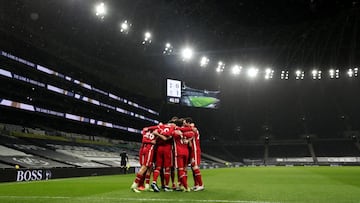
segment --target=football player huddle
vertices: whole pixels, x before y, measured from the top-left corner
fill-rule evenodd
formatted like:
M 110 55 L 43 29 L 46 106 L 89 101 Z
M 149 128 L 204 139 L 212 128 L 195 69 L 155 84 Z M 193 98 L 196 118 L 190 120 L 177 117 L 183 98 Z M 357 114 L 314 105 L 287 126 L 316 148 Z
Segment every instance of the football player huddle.
M 138 193 L 142 191 L 148 191 L 159 192 L 162 190 L 166 192 L 177 191 L 182 191 L 186 192 L 195 191 L 202 191 L 204 188 L 200 171 L 201 152 L 200 147 L 200 135 L 191 117 L 185 118 L 180 118 L 174 117 L 166 124 L 161 123 L 156 126 L 151 126 L 143 128 L 142 133 L 142 144 L 139 153 L 139 160 L 141 166 L 131 187 L 131 190 Z M 190 189 L 187 179 L 187 170 L 188 166 L 190 164 L 194 181 L 194 186 Z M 158 185 L 158 179 L 160 175 L 161 189 Z M 175 182 L 175 172 L 177 175 L 177 182 Z M 152 183 L 150 184 L 151 174 L 152 176 Z M 172 184 L 170 187 L 170 179 Z

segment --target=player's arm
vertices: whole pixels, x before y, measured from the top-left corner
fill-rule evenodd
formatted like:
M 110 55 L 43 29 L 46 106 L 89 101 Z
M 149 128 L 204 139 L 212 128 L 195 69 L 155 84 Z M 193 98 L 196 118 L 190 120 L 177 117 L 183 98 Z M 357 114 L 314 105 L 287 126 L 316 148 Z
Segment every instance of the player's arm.
M 161 134 L 156 130 L 152 132 L 154 133 L 153 134 L 162 139 L 163 140 L 168 140 L 172 138 L 171 136 L 165 136 Z
M 181 131 L 182 132 L 191 131 L 194 129 L 191 127 L 184 126 L 186 127 L 177 127 L 176 129 Z
M 147 132 L 145 131 L 151 131 L 155 130 L 159 128 L 159 125 L 155 125 L 157 126 L 150 126 L 143 128 L 143 131 Z

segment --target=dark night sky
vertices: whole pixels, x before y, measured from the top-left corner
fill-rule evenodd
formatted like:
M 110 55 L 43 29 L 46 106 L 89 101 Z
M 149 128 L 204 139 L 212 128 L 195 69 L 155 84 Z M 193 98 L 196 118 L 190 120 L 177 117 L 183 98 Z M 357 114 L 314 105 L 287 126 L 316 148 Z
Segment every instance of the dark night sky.
M 20 42 L 55 56 L 77 67 L 72 74 L 86 73 L 85 80 L 94 79 L 110 86 L 122 89 L 160 102 L 159 108 L 165 118 L 173 114 L 193 115 L 205 132 L 212 136 L 221 136 L 238 139 L 236 135 L 248 139 L 257 139 L 269 131 L 277 138 L 295 138 L 304 133 L 313 133 L 319 136 L 335 136 L 350 125 L 352 129 L 359 130 L 359 96 L 354 93 L 359 91 L 359 82 L 342 79 L 333 83 L 329 80 L 315 81 L 308 79 L 301 81 L 281 81 L 277 78 L 273 81 L 251 81 L 242 76 L 237 79 L 225 72 L 220 76 L 215 74 L 214 67 L 218 60 L 224 61 L 227 65 L 238 63 L 244 66 L 254 65 L 260 68 L 273 67 L 277 73 L 284 68 L 293 71 L 298 68 L 308 71 L 314 68 L 326 69 L 333 67 L 342 70 L 360 65 L 360 53 L 358 27 L 360 11 L 360 1 L 312 0 L 229 0 L 225 1 L 207 0 L 140 0 L 104 1 L 108 7 L 108 13 L 103 20 L 97 19 L 93 12 L 95 1 L 65 0 L 61 1 L 49 0 L 0 0 L 1 39 L 1 46 L 11 50 L 13 41 Z M 206 89 L 218 89 L 222 91 L 222 107 L 218 110 L 206 110 L 182 108 L 163 104 L 164 81 L 167 77 L 178 78 L 195 87 Z M 196 51 L 196 58 L 204 54 L 210 57 L 210 67 L 205 70 L 199 68 L 197 62 L 183 64 L 176 52 L 185 44 L 191 44 Z M 150 30 L 154 36 L 152 45 L 146 48 L 140 44 L 144 30 Z M 121 35 L 118 26 L 125 18 L 133 24 L 131 32 L 126 36 Z M 176 53 L 171 56 L 162 56 L 163 45 L 168 41 L 173 44 Z M 21 55 L 28 55 L 23 49 L 16 52 Z

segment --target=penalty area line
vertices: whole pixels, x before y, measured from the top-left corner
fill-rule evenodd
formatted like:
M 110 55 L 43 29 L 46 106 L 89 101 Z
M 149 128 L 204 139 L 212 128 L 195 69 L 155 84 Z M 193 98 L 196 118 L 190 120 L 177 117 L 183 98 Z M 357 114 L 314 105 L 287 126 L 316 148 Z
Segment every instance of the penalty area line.
M 202 202 L 207 203 L 207 202 L 211 203 L 215 203 L 219 202 L 224 203 L 275 203 L 277 202 L 259 201 L 235 200 L 215 200 L 217 199 L 211 200 L 206 200 L 186 199 L 169 199 L 149 198 L 121 198 L 101 197 L 78 197 L 58 196 L 0 196 L 0 199 L 50 199 L 71 199 L 76 200 L 74 199 L 83 200 L 108 200 L 129 201 L 140 201 L 161 202 Z

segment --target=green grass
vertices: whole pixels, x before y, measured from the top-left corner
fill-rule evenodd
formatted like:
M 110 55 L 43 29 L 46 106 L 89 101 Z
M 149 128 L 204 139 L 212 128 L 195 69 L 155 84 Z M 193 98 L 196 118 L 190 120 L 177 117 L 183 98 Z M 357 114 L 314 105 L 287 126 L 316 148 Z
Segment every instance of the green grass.
M 185 193 L 181 192 L 159 193 L 148 192 L 136 193 L 131 192 L 129 188 L 134 178 L 134 174 L 124 175 L 78 178 L 61 179 L 46 181 L 19 183 L 0 183 L 0 202 L 49 202 L 53 203 L 60 202 L 99 202 L 103 203 L 108 202 L 240 202 L 244 203 L 267 202 L 304 202 L 308 203 L 317 202 L 327 203 L 332 202 L 336 203 L 343 202 L 360 202 L 360 167 L 250 167 L 246 168 L 231 168 L 202 170 L 203 178 L 205 185 L 205 191 Z M 192 184 L 191 177 L 188 182 Z
M 189 98 L 192 104 L 192 106 L 197 107 L 206 107 L 211 104 L 215 103 L 217 100 L 216 98 L 210 97 L 193 96 L 189 96 Z

